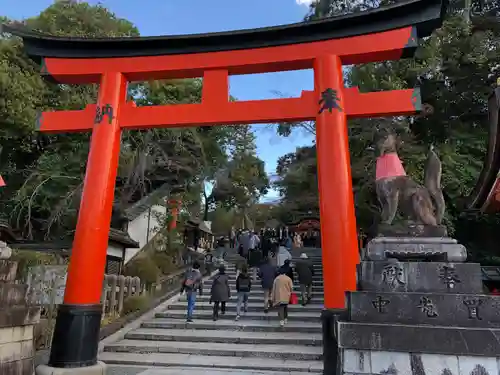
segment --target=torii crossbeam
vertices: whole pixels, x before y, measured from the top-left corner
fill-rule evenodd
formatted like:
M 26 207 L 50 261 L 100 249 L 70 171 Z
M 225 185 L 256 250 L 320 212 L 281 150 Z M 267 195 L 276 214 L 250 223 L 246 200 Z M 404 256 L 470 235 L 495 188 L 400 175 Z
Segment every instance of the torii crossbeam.
M 73 132 L 92 131 L 92 137 L 80 210 L 68 273 L 64 302 L 59 308 L 49 364 L 54 367 L 82 367 L 96 364 L 101 310 L 100 301 L 120 144 L 121 130 L 160 127 L 209 126 L 315 120 L 319 183 L 325 307 L 329 312 L 345 308 L 345 292 L 356 289 L 356 267 L 359 261 L 348 145 L 347 118 L 371 117 L 415 114 L 420 108 L 420 92 L 414 89 L 385 92 L 360 93 L 356 88 L 344 88 L 342 66 L 410 57 L 417 46 L 417 38 L 429 35 L 441 22 L 444 10 L 441 0 L 409 0 L 390 7 L 312 22 L 253 30 L 185 36 L 133 38 L 91 39 L 54 37 L 11 26 L 4 26 L 4 31 L 23 37 L 25 50 L 31 58 L 41 63 L 43 75 L 60 83 L 71 84 L 100 83 L 98 102 L 79 111 L 45 112 L 39 117 L 38 126 L 42 132 Z M 298 98 L 229 102 L 228 75 L 283 71 L 314 68 L 314 91 L 306 91 Z M 127 82 L 190 77 L 203 77 L 202 103 L 197 104 L 139 107 L 127 100 Z M 331 329 L 331 319 L 325 313 L 324 328 Z M 332 343 L 324 342 L 325 350 Z

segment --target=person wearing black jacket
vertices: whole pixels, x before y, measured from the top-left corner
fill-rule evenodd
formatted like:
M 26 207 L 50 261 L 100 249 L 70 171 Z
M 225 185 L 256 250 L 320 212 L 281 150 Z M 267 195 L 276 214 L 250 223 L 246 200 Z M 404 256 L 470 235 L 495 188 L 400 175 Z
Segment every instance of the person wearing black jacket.
M 241 311 L 241 306 L 243 302 L 244 308 L 244 312 L 247 312 L 248 306 L 248 300 L 250 291 L 252 285 L 250 275 L 249 275 L 247 266 L 246 265 L 242 267 L 241 271 L 238 276 L 236 281 L 237 299 L 236 316 L 236 320 L 239 320 Z
M 276 276 L 277 270 L 276 266 L 272 265 L 272 259 L 268 258 L 263 260 L 264 261 L 259 270 L 258 275 L 261 281 L 261 285 L 263 289 L 264 295 L 264 312 L 267 313 L 271 305 L 271 296 L 274 280 Z
M 293 283 L 294 279 L 293 267 L 292 269 L 292 267 L 289 259 L 286 259 L 284 262 L 283 266 L 280 268 L 284 271 L 282 272 L 278 272 L 281 274 L 286 274 L 292 281 Z
M 296 262 L 295 269 L 297 273 L 301 291 L 302 305 L 304 306 L 311 301 L 312 297 L 312 288 L 314 272 L 314 268 L 312 263 L 308 258 L 306 253 L 301 253 L 300 260 Z
M 224 315 L 226 310 L 226 303 L 230 300 L 230 295 L 229 276 L 225 273 L 225 268 L 222 264 L 219 268 L 219 272 L 214 278 L 212 283 L 210 303 L 214 302 L 213 311 L 213 320 L 216 321 L 219 315 L 219 306 L 222 315 Z

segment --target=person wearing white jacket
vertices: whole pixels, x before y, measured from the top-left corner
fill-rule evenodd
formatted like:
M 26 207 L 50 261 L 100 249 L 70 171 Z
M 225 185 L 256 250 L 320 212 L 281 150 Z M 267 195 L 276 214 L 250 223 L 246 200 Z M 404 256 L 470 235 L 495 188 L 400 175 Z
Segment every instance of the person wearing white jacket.
M 276 258 L 277 258 L 277 264 L 276 264 L 278 268 L 283 266 L 286 260 L 292 260 L 292 256 L 290 252 L 285 246 L 283 242 L 280 244 Z

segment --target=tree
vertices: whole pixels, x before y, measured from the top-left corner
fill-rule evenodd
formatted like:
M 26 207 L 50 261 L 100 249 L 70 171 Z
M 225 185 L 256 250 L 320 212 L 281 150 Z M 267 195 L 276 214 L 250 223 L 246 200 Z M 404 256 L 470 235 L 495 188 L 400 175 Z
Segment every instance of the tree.
M 39 74 L 39 68 L 25 56 L 21 49 L 20 41 L 4 34 L 0 42 L 0 90 L 2 96 L 0 103 L 1 123 L 0 144 L 4 150 L 1 161 L 2 170 L 8 181 L 8 187 L 1 192 L 1 212 L 12 220 L 14 226 L 23 231 L 25 235 L 32 238 L 37 236 L 35 232 L 49 232 L 55 222 L 60 222 L 64 227 L 69 215 L 62 215 L 63 211 L 74 217 L 76 212 L 76 207 L 73 203 L 78 200 L 89 141 L 89 134 L 69 135 L 44 135 L 35 131 L 34 126 L 38 110 L 47 108 L 64 109 L 78 109 L 95 100 L 96 94 L 96 87 L 92 85 L 75 87 L 71 86 L 50 84 L 42 80 Z M 118 18 L 101 6 L 93 7 L 85 3 L 77 4 L 58 2 L 48 8 L 38 17 L 24 21 L 28 27 L 41 31 L 61 35 L 72 33 L 72 35 L 121 36 L 138 35 L 137 29 L 129 22 Z M 68 225 L 74 229 L 74 220 L 69 220 Z
M 275 186 L 279 192 L 282 198 L 281 205 L 290 217 L 293 217 L 305 213 L 319 215 L 317 170 L 316 155 L 316 150 L 315 146 L 297 148 L 295 152 L 287 154 L 279 158 L 276 171 L 279 178 L 275 183 Z
M 251 130 L 249 126 L 235 126 L 233 136 L 228 148 L 228 152 L 233 154 L 232 155 L 225 167 L 216 174 L 215 184 L 210 198 L 214 203 L 218 203 L 227 208 L 236 207 L 237 209 L 245 211 L 251 204 L 256 203 L 261 195 L 266 194 L 269 187 L 269 179 L 265 171 L 265 167 L 264 163 L 256 154 L 255 135 Z
M 259 203 L 252 206 L 248 208 L 248 215 L 252 220 L 256 229 L 265 228 L 270 221 L 279 217 L 279 205 L 266 203 Z
M 234 209 L 228 209 L 219 206 L 214 210 L 210 212 L 208 217 L 212 224 L 211 228 L 213 233 L 217 235 L 222 235 L 227 236 L 231 230 L 231 229 L 235 224 L 236 217 Z

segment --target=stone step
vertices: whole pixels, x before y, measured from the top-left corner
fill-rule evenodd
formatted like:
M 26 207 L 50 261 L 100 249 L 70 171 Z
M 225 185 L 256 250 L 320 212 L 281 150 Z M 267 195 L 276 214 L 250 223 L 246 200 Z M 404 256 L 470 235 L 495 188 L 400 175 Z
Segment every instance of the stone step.
M 252 288 L 250 292 L 250 296 L 258 297 L 262 297 L 263 299 L 264 291 L 259 287 L 255 288 Z M 323 297 L 324 293 L 324 290 L 319 288 L 312 288 L 313 296 L 318 297 Z M 210 286 L 204 286 L 203 289 L 203 294 L 201 295 L 210 295 Z M 298 286 L 294 286 L 294 288 L 293 292 L 300 296 L 300 287 Z M 236 292 L 235 288 L 231 288 L 231 294 L 232 292 L 235 296 L 237 292 Z
M 319 312 L 323 309 L 323 305 L 317 305 L 309 304 L 305 306 L 299 305 L 289 305 L 288 307 L 289 313 L 296 312 Z M 180 310 L 185 311 L 187 306 L 187 302 L 175 302 L 177 303 L 170 304 L 167 309 L 170 311 L 175 310 Z M 248 307 L 248 312 L 263 312 L 263 303 L 249 303 L 247 307 Z M 196 310 L 212 310 L 214 305 L 207 302 L 196 303 Z M 226 311 L 231 312 L 236 311 L 236 301 L 234 296 L 231 301 L 226 304 Z M 242 306 L 243 309 L 243 303 Z
M 263 292 L 261 296 L 257 296 L 254 294 L 250 294 L 248 301 L 250 303 L 257 303 L 263 305 Z M 323 295 L 323 293 L 317 295 L 317 297 L 313 297 L 310 302 L 310 304 L 318 305 L 323 305 L 324 300 Z M 203 296 L 197 296 L 196 301 L 197 302 L 208 302 L 210 299 L 210 295 L 206 294 L 201 295 Z M 299 302 L 300 300 L 300 294 L 299 297 Z
M 99 359 L 108 364 L 133 365 L 156 367 L 165 367 L 178 366 L 195 368 L 228 369 L 235 370 L 237 374 L 241 374 L 237 370 L 269 371 L 290 372 L 302 372 L 323 373 L 323 361 L 303 361 L 262 358 L 256 361 L 254 358 L 248 357 L 198 356 L 200 355 L 156 353 L 150 354 L 128 353 L 116 353 L 104 352 L 99 354 Z
M 319 279 L 314 279 L 312 285 L 316 288 L 323 288 L 324 284 L 324 280 L 321 278 Z M 237 278 L 236 275 L 233 275 L 229 274 L 229 284 L 233 287 L 235 287 Z M 257 286 L 260 287 L 261 285 L 261 281 L 258 277 L 257 280 L 255 280 L 251 279 L 252 283 L 253 286 Z M 204 286 L 208 286 L 212 284 L 213 280 L 213 278 L 209 278 L 209 279 L 204 280 Z M 297 288 L 300 285 L 298 280 L 298 276 L 294 276 L 294 284 Z
M 317 260 L 313 259 L 312 262 L 313 267 L 318 268 L 322 268 L 322 262 L 321 260 Z M 235 263 L 231 263 L 237 259 L 235 258 L 231 259 L 227 259 L 230 261 L 226 263 L 226 268 L 233 268 L 235 267 Z M 301 259 L 297 257 L 298 258 L 292 258 L 292 263 L 295 263 L 301 260 Z M 308 259 L 311 261 L 311 258 Z
M 197 319 L 188 324 L 184 319 L 154 319 L 142 323 L 141 328 L 160 329 L 181 329 L 218 330 L 232 330 L 242 332 L 284 332 L 307 333 L 322 333 L 321 322 L 313 323 L 305 321 L 302 322 L 290 321 L 283 327 L 278 326 L 275 321 L 257 320 L 241 320 L 237 321 L 223 320 L 214 321 L 212 320 L 201 320 Z
M 497 357 L 500 352 L 500 329 L 489 328 L 461 327 L 445 327 L 437 325 L 432 326 L 420 325 L 395 324 L 391 322 L 384 324 L 376 323 L 338 322 L 338 338 L 339 346 L 344 349 L 371 350 L 376 346 L 376 350 L 384 352 L 390 351 L 418 353 L 448 354 L 454 356 L 470 356 Z
M 315 275 L 316 273 L 321 274 L 323 271 L 323 266 L 320 264 L 313 264 L 314 271 Z M 225 268 L 226 272 L 236 272 L 237 270 L 235 265 L 231 265 L 227 266 L 227 265 L 223 268 Z M 214 265 L 213 267 L 214 269 L 218 269 L 219 267 L 218 265 Z M 252 270 L 255 268 L 251 267 L 248 269 Z M 292 266 L 296 263 L 292 262 Z
M 241 317 L 242 320 L 270 320 L 274 321 L 278 324 L 277 312 L 273 310 L 266 314 L 263 312 L 249 312 L 242 316 Z M 310 312 L 294 312 L 289 314 L 288 321 L 311 321 L 313 322 L 320 321 L 320 317 L 321 311 L 312 313 Z M 186 317 L 186 311 L 167 310 L 167 311 L 155 314 L 155 318 L 181 319 Z M 212 319 L 212 312 L 209 310 L 195 310 L 193 319 Z M 219 314 L 219 319 L 230 319 L 234 320 L 236 316 L 235 312 L 230 311 L 223 315 Z
M 321 274 L 316 273 L 313 277 L 313 284 L 322 284 L 324 280 L 323 275 Z M 236 272 L 230 271 L 232 272 L 226 272 L 226 273 L 229 277 L 230 281 L 236 281 L 237 276 Z M 298 278 L 298 274 L 294 271 L 294 278 L 297 283 Z M 253 282 L 253 274 L 250 270 L 249 273 L 250 276 Z M 260 283 L 260 279 L 258 276 L 256 282 Z
M 318 268 L 322 268 L 322 262 L 320 261 L 314 261 L 314 259 L 312 263 L 313 267 Z M 297 262 L 301 260 L 298 258 L 293 258 L 292 261 L 292 263 L 296 263 Z
M 262 289 L 261 285 L 260 280 L 256 280 L 258 281 L 253 281 L 252 289 Z M 203 287 L 211 287 L 212 283 L 213 283 L 213 279 L 208 279 L 203 282 Z M 230 278 L 229 280 L 229 284 L 232 289 L 236 289 L 236 280 Z M 323 290 L 324 286 L 323 284 L 314 283 L 312 286 L 313 289 L 319 289 Z M 300 289 L 300 284 L 299 284 L 297 279 L 295 279 L 294 285 L 294 289 Z
M 313 292 L 323 292 L 324 288 L 323 285 L 313 285 L 312 288 Z M 207 289 L 211 288 L 212 282 L 213 281 L 208 281 L 203 284 L 203 288 Z M 229 285 L 232 291 L 236 292 L 236 287 L 235 282 L 230 281 Z M 294 284 L 294 290 L 296 291 L 300 291 L 300 285 L 296 284 Z M 259 284 L 254 287 L 253 286 L 251 291 L 254 291 L 255 289 L 259 289 L 262 290 Z
M 404 324 L 438 325 L 443 326 L 500 328 L 500 296 L 488 295 L 449 294 L 407 293 L 352 292 L 348 294 L 348 301 L 351 322 L 380 323 L 390 322 Z
M 322 265 L 313 265 L 314 272 L 316 276 L 321 275 L 323 270 L 322 269 Z M 226 266 L 225 269 L 227 273 L 233 273 L 237 272 L 237 270 L 235 266 Z M 214 268 L 218 268 L 218 266 L 214 266 Z M 250 268 L 251 271 L 254 268 Z M 292 261 L 292 265 L 293 267 L 293 263 Z
M 313 285 L 316 286 L 320 286 L 322 287 L 324 283 L 324 280 L 322 276 L 317 276 L 319 277 L 313 277 Z M 236 274 L 233 274 L 229 273 L 228 276 L 229 276 L 229 280 L 232 285 L 235 285 L 236 279 L 237 279 Z M 252 277 L 252 282 L 255 284 L 260 286 L 261 282 L 260 278 L 256 278 L 258 279 L 254 281 Z M 203 282 L 206 284 L 210 284 L 212 282 L 213 278 L 213 277 L 209 279 L 207 279 Z M 295 274 L 294 276 L 295 284 L 299 284 L 298 280 L 298 276 Z
M 312 277 L 313 283 L 318 283 L 322 284 L 324 280 L 323 275 L 321 274 L 317 274 L 317 273 Z M 295 272 L 294 271 L 294 276 L 298 278 L 298 274 Z
M 319 346 L 303 346 L 297 345 L 253 344 L 218 343 L 208 342 L 180 342 L 137 340 L 129 340 L 125 339 L 113 344 L 107 345 L 103 350 L 107 352 L 138 353 L 172 353 L 189 354 L 209 356 L 242 357 L 253 357 L 264 358 L 304 360 L 315 361 L 322 359 L 322 348 Z
M 313 276 L 313 281 L 315 282 L 319 282 L 323 281 L 323 275 L 321 272 L 315 271 L 315 273 Z M 236 278 L 237 271 L 235 269 L 234 271 L 230 270 L 231 271 L 226 270 L 226 274 L 229 275 L 230 279 L 235 280 Z M 293 276 L 298 277 L 298 275 L 295 271 Z M 252 271 L 250 269 L 249 274 L 249 275 L 253 275 Z
M 313 288 L 323 288 L 323 280 L 313 280 Z M 236 278 L 230 278 L 229 281 L 229 285 L 234 288 L 236 287 Z M 262 282 L 258 279 L 256 280 L 252 280 L 253 287 L 254 286 L 260 286 Z M 208 286 L 212 284 L 213 280 L 214 279 L 208 279 L 204 281 L 204 286 Z M 295 286 L 299 286 L 298 279 L 297 279 L 294 284 Z
M 241 332 L 232 330 L 206 330 L 184 329 L 153 329 L 139 328 L 126 334 L 124 338 L 128 340 L 170 341 L 187 342 L 223 343 L 240 344 L 256 344 L 294 345 L 321 346 L 322 342 L 322 335 L 318 334 L 287 332 L 246 332 L 243 336 Z
M 250 297 L 263 298 L 264 294 L 263 290 L 259 288 L 260 289 L 252 289 L 250 293 Z M 323 298 L 324 292 L 323 294 L 323 290 L 321 290 L 313 289 L 313 297 Z M 294 288 L 294 293 L 296 293 L 300 298 L 300 290 L 299 286 Z M 208 296 L 209 294 L 209 289 L 205 287 L 204 291 Z M 233 288 L 232 292 L 236 294 L 236 292 Z
M 233 374 L 242 375 L 311 375 L 311 372 L 297 371 L 274 371 L 258 370 L 254 371 L 250 369 L 233 368 L 229 369 L 217 369 L 213 367 L 198 367 L 176 366 L 174 365 L 155 369 L 150 369 L 146 372 L 143 372 L 148 368 L 132 365 L 115 365 L 108 367 L 108 375 L 114 374 L 117 375 L 139 375 L 138 372 L 142 375 L 229 375 Z

